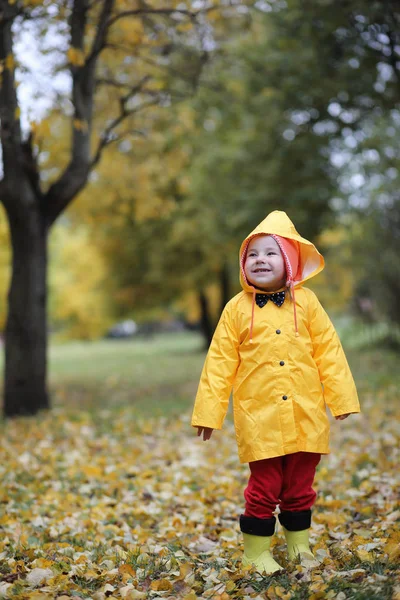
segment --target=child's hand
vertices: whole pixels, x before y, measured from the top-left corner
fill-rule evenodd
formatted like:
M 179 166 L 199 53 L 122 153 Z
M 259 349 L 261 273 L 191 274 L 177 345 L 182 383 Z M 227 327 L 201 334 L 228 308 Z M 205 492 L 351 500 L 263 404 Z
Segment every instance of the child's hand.
M 213 430 L 212 428 L 204 427 L 197 427 L 197 436 L 201 436 L 202 432 L 203 434 L 203 440 L 206 441 L 210 439 L 212 434 Z
M 347 418 L 351 413 L 347 413 L 347 414 L 340 415 L 335 417 L 336 420 L 343 420 Z

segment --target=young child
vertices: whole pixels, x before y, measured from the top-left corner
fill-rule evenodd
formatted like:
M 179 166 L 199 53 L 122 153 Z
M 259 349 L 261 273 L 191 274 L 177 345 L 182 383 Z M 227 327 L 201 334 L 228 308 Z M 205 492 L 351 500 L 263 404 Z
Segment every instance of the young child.
M 281 569 L 269 550 L 275 527 L 274 511 L 279 504 L 280 510 L 279 518 L 286 539 L 289 559 L 314 559 L 309 544 L 308 532 L 311 525 L 311 509 L 317 496 L 312 487 L 316 469 L 322 454 L 329 453 L 329 423 L 326 411 L 326 404 L 335 418 L 340 420 L 360 411 L 355 385 L 339 339 L 331 322 L 314 293 L 303 286 L 304 282 L 319 273 L 324 268 L 324 260 L 313 244 L 300 236 L 286 214 L 276 210 L 267 216 L 242 243 L 240 250 L 240 279 L 243 290 L 227 303 L 215 332 L 203 369 L 193 411 L 192 424 L 204 440 L 209 440 L 214 429 L 221 429 L 228 407 L 230 394 L 233 388 L 233 413 L 240 461 L 249 463 L 250 477 L 245 493 L 245 513 L 239 518 L 244 544 L 243 566 L 254 565 L 259 572 L 272 573 Z

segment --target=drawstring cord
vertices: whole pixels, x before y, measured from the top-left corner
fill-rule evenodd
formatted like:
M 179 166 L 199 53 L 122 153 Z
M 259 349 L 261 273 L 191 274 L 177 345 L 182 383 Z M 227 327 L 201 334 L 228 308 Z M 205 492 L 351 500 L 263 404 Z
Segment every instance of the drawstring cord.
M 290 283 L 290 288 L 293 305 L 294 314 L 295 332 L 295 337 L 299 337 L 298 327 L 297 318 L 297 314 L 295 296 L 294 288 L 294 284 L 293 279 Z
M 255 302 L 256 296 L 256 292 L 255 288 L 253 288 L 252 301 L 252 311 L 251 315 L 250 334 L 250 343 L 253 343 L 253 330 L 254 318 Z

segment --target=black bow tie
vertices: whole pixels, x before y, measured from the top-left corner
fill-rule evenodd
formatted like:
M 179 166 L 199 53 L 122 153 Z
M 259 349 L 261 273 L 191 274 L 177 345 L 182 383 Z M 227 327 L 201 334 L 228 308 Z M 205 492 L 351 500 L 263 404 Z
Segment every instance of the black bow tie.
M 277 307 L 281 307 L 284 302 L 285 298 L 285 291 L 275 292 L 277 293 L 267 294 L 261 294 L 257 293 L 255 301 L 257 305 L 261 308 L 265 306 L 270 299 Z

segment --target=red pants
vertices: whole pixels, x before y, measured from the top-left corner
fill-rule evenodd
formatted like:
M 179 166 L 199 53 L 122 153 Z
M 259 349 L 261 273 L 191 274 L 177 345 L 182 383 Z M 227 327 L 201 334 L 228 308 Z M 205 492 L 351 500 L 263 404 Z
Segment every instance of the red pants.
M 316 494 L 312 487 L 316 469 L 322 455 L 315 453 L 300 452 L 249 463 L 251 473 L 247 487 L 244 492 L 246 504 L 244 516 L 262 519 L 268 519 L 272 517 L 278 503 L 281 511 L 291 511 L 295 512 L 309 510 L 315 502 Z

